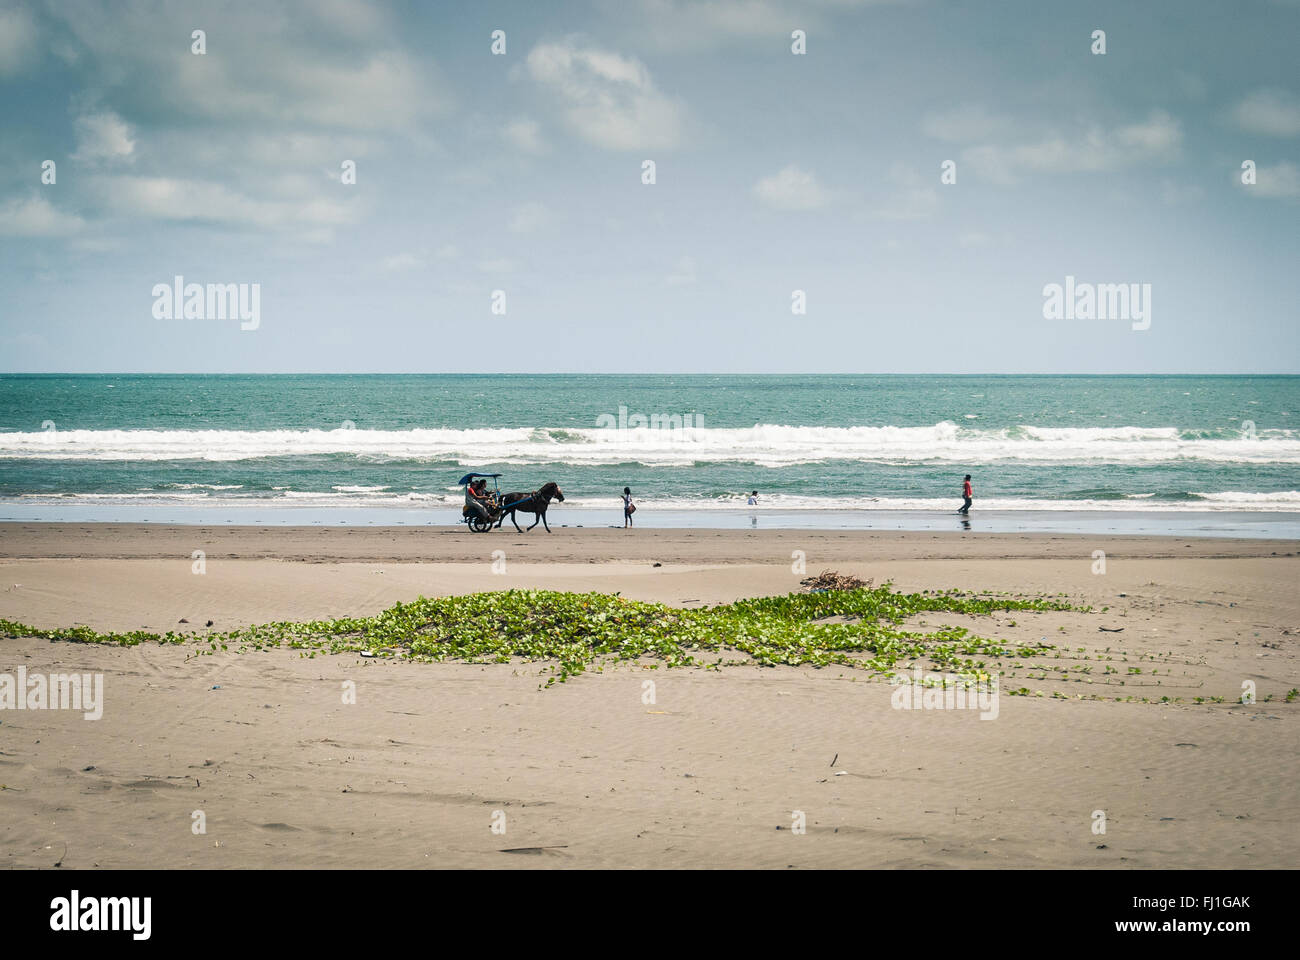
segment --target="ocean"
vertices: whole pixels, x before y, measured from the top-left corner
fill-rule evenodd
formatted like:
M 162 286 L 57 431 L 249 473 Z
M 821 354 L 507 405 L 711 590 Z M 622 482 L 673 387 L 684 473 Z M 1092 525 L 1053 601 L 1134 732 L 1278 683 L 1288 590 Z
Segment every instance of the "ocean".
M 1217 515 L 1257 531 L 1295 530 L 1300 511 L 1300 376 L 1222 376 L 262 375 L 0 375 L 0 519 L 138 519 L 174 522 L 282 522 L 309 516 L 312 522 L 455 522 L 462 497 L 456 482 L 464 472 L 502 473 L 502 490 L 531 490 L 548 480 L 558 481 L 567 498 L 549 517 L 570 523 L 621 522 L 620 492 L 629 485 L 640 508 L 637 522 L 697 525 L 884 526 L 895 530 L 902 516 L 951 527 L 964 473 L 973 474 L 974 518 L 996 516 L 1021 529 L 1052 515 L 1158 516 L 1155 526 L 1175 531 Z M 745 503 L 751 490 L 759 491 L 758 506 Z

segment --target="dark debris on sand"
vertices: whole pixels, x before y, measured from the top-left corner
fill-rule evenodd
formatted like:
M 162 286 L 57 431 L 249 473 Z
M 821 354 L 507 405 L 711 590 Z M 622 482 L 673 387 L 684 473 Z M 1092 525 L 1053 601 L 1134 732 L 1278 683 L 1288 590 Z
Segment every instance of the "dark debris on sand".
M 801 584 L 808 588 L 809 592 L 814 592 L 836 590 L 853 590 L 872 587 L 873 580 L 864 581 L 854 576 L 841 574 L 836 571 L 825 570 L 814 577 L 809 577 L 802 580 Z

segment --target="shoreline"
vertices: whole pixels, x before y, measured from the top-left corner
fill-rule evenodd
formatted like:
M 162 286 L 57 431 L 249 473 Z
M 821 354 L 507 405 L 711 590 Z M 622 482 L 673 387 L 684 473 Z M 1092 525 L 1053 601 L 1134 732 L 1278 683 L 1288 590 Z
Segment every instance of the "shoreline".
M 1176 510 L 981 510 L 977 504 L 968 517 L 954 511 L 882 510 L 829 511 L 809 509 L 662 510 L 639 508 L 634 530 L 700 530 L 871 531 L 892 533 L 949 531 L 991 534 L 1036 534 L 1120 535 L 1281 540 L 1300 541 L 1300 512 Z M 0 502 L 0 530 L 16 524 L 129 524 L 155 526 L 284 527 L 462 529 L 459 508 L 340 507 L 252 505 L 19 504 Z M 618 509 L 567 508 L 557 503 L 547 514 L 552 530 L 622 528 Z M 520 527 L 527 527 L 533 518 L 521 514 Z M 487 536 L 515 530 L 507 525 Z

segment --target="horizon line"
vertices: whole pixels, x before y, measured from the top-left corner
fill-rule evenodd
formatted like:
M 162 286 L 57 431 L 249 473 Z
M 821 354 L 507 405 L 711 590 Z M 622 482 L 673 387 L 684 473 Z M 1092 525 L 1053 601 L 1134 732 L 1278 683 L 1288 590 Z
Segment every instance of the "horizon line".
M 784 372 L 742 371 L 564 371 L 541 372 L 531 371 L 328 371 L 312 370 L 270 371 L 195 371 L 129 370 L 79 371 L 45 370 L 41 371 L 0 371 L 0 377 L 33 376 L 447 376 L 480 377 L 497 376 L 536 377 L 585 376 L 609 377 L 630 376 L 689 376 L 693 377 L 756 376 L 768 377 L 807 376 L 989 377 L 1300 377 L 1300 372 L 1189 372 L 1177 373 L 1153 371 L 1139 372 L 1000 372 L 994 371 L 964 372 L 792 371 Z

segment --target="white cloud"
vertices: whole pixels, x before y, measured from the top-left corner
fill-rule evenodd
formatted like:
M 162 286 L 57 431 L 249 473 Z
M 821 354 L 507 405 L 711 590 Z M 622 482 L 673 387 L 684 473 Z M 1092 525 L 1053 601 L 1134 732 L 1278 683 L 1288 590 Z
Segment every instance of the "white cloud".
M 677 54 L 706 50 L 738 42 L 763 45 L 788 53 L 791 31 L 796 28 L 804 29 L 813 43 L 819 35 L 835 28 L 834 16 L 855 12 L 864 7 L 906 3 L 910 0 L 598 0 L 598 6 L 608 15 L 610 29 L 616 29 L 636 44 Z
M 94 78 L 94 87 L 74 95 L 75 158 L 96 165 L 131 162 L 135 176 L 87 176 L 80 182 L 93 188 L 84 200 L 96 218 L 205 223 L 220 227 L 261 229 L 315 243 L 327 243 L 338 226 L 355 222 L 374 200 L 375 192 L 339 186 L 342 161 L 356 160 L 361 184 L 398 143 L 412 164 L 434 150 L 427 121 L 450 102 L 427 50 L 417 48 L 392 10 L 352 0 L 323 0 L 288 18 L 279 4 L 225 6 L 207 27 L 207 56 L 190 53 L 190 31 L 202 26 L 184 6 L 141 3 L 50 5 L 44 16 L 61 21 L 56 31 L 78 73 Z
M 542 227 L 550 220 L 549 209 L 543 204 L 536 202 L 531 202 L 523 205 L 517 209 L 509 227 L 510 231 L 516 233 L 529 233 Z
M 221 10 L 220 30 L 209 29 L 206 56 L 194 56 L 189 50 L 195 15 L 183 5 L 125 4 L 50 5 L 50 14 L 61 19 L 76 47 L 76 56 L 91 61 L 101 82 L 135 103 L 135 115 L 198 117 L 247 126 L 266 120 L 297 130 L 319 128 L 391 133 L 418 129 L 419 121 L 447 106 L 446 94 L 429 59 L 401 49 L 401 27 L 382 12 L 348 0 L 330 0 L 322 6 L 312 3 L 291 16 L 271 5 L 232 5 Z
M 293 198 L 259 199 L 218 183 L 196 180 L 138 176 L 96 177 L 96 187 L 111 211 L 127 217 L 172 221 L 194 221 L 263 228 L 294 230 L 317 228 L 316 239 L 324 239 L 327 235 L 319 232 L 319 228 L 346 224 L 354 220 L 353 209 L 346 201 L 310 195 Z
M 1252 92 L 1233 109 L 1233 118 L 1240 127 L 1247 132 L 1279 137 L 1294 137 L 1300 134 L 1300 100 L 1286 91 L 1269 89 Z
M 13 236 L 44 237 L 67 236 L 78 232 L 86 225 L 81 217 L 57 211 L 40 193 L 24 198 L 12 198 L 0 207 L 0 234 Z
M 1290 162 L 1284 161 L 1271 166 L 1256 166 L 1256 184 L 1243 187 L 1250 195 L 1261 198 L 1293 198 L 1300 197 L 1300 167 Z M 1234 174 L 1239 184 L 1241 177 Z
M 381 269 L 390 272 L 399 272 L 423 266 L 424 262 L 423 255 L 407 251 L 383 259 L 380 263 Z
M 340 31 L 352 36 L 361 36 L 372 35 L 381 31 L 385 26 L 385 20 L 378 7 L 372 3 L 355 0 L 313 0 L 310 10 L 312 14 Z
M 133 157 L 135 143 L 127 124 L 112 110 L 78 116 L 74 121 L 78 147 L 72 158 L 79 161 L 128 160 Z
M 29 12 L 20 8 L 0 9 L 0 76 L 11 76 L 19 73 L 36 60 L 37 42 L 37 28 Z
M 1126 162 L 1135 155 L 1138 160 L 1150 156 L 1171 156 L 1180 147 L 1182 140 L 1181 126 L 1174 118 L 1160 111 L 1156 111 L 1143 123 L 1133 124 L 1120 127 L 1115 131 L 1108 161 Z
M 1095 125 L 1069 135 L 1057 134 L 1035 142 L 1009 146 L 987 144 L 968 148 L 962 151 L 962 165 L 969 165 L 979 176 L 992 181 L 1007 184 L 1015 182 L 1022 173 L 1052 173 L 1056 174 L 1109 171 L 1140 163 L 1159 163 L 1169 161 L 1177 155 L 1182 143 L 1182 132 L 1179 122 L 1164 112 L 1156 111 L 1145 122 L 1106 129 Z
M 657 89 L 647 68 L 637 59 L 586 45 L 574 37 L 561 42 L 540 44 L 531 50 L 525 61 L 528 75 L 557 98 L 565 123 L 578 135 L 592 144 L 613 150 L 666 149 L 679 145 L 684 136 L 686 110 L 681 103 L 664 95 Z
M 233 63 L 217 58 L 190 55 L 176 62 L 176 98 L 188 108 L 214 118 L 246 120 L 253 118 L 304 125 L 355 130 L 388 130 L 410 125 L 442 106 L 437 86 L 428 81 L 418 64 L 403 52 L 387 50 L 373 52 L 365 62 L 334 61 L 290 50 L 268 49 L 259 63 Z
M 501 133 L 502 137 L 520 151 L 531 154 L 540 154 L 546 152 L 547 147 L 540 135 L 540 125 L 534 120 L 520 118 L 507 123 Z
M 684 41 L 696 48 L 713 45 L 730 38 L 788 37 L 793 27 L 802 25 L 785 4 L 770 0 L 617 0 L 619 13 L 624 17 L 631 15 L 637 19 L 637 27 L 657 46 L 680 46 Z
M 786 211 L 803 211 L 821 208 L 828 202 L 828 196 L 811 172 L 806 172 L 794 165 L 789 165 L 774 175 L 758 180 L 753 189 L 754 195 L 766 205 L 774 209 Z

